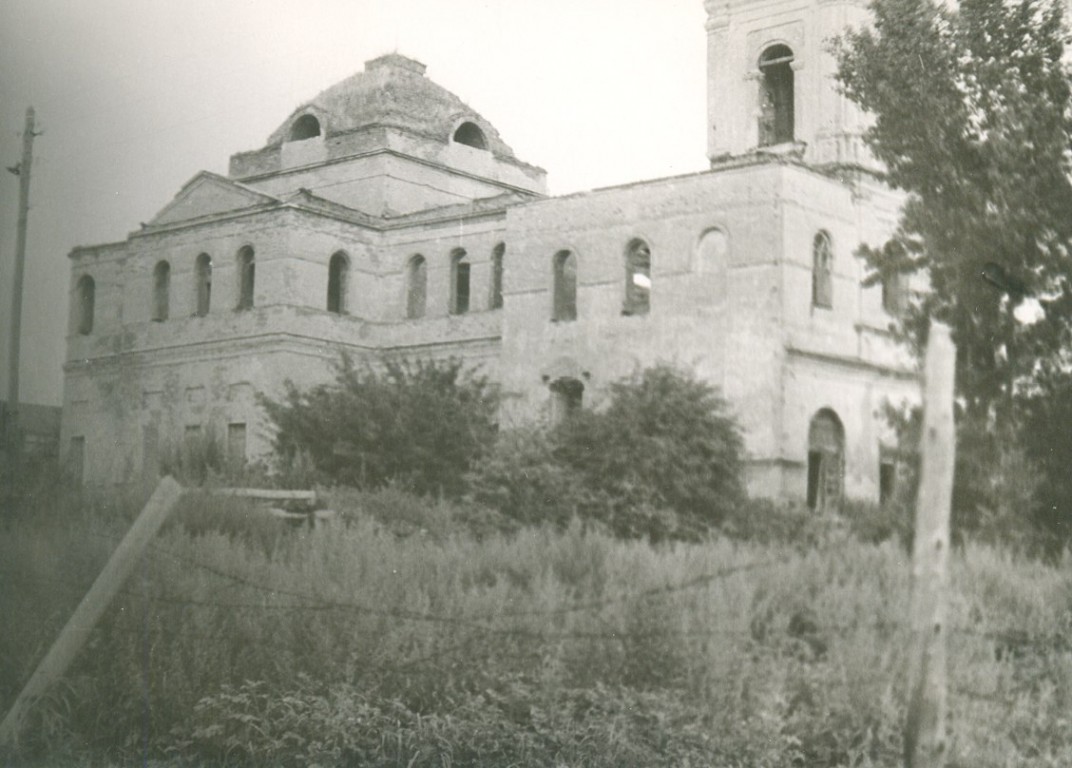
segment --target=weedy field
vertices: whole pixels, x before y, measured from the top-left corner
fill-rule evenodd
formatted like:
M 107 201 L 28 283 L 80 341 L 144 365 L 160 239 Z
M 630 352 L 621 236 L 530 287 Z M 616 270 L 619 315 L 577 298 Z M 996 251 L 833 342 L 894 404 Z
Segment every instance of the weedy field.
M 19 747 L 4 765 L 422 766 L 892 766 L 900 763 L 909 559 L 898 543 L 866 544 L 837 527 L 803 545 L 716 540 L 691 544 L 628 542 L 579 528 L 506 530 L 464 509 L 389 493 L 337 496 L 338 521 L 314 530 L 279 527 L 240 502 L 191 497 L 152 546 L 65 679 L 32 712 Z M 949 658 L 951 766 L 1068 766 L 1072 752 L 1072 559 L 1046 564 L 970 543 L 954 554 Z M 0 541 L 0 707 L 6 710 L 125 530 L 135 505 L 71 503 L 64 510 L 7 520 Z

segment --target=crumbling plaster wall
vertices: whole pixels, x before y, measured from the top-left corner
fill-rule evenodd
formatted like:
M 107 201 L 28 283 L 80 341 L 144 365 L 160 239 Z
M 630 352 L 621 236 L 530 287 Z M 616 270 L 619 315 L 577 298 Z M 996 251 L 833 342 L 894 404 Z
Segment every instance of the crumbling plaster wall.
M 846 430 L 846 492 L 877 498 L 878 452 L 885 435 L 881 403 L 919 397 L 913 364 L 884 329 L 893 320 L 881 310 L 881 288 L 861 285 L 867 269 L 852 253 L 861 242 L 882 242 L 895 223 L 898 197 L 827 176 L 792 163 L 767 162 L 560 198 L 510 209 L 507 221 L 508 240 L 518 243 L 507 279 L 502 361 L 507 423 L 548 417 L 551 381 L 565 370 L 583 380 L 586 404 L 597 404 L 607 383 L 638 368 L 662 360 L 688 365 L 721 389 L 735 409 L 745 433 L 752 493 L 803 496 L 809 421 L 821 407 L 834 408 Z M 646 316 L 624 316 L 625 250 L 632 238 L 644 238 L 652 252 L 651 310 Z M 552 321 L 552 260 L 556 251 L 572 250 L 578 258 L 577 321 Z M 829 232 L 835 244 L 833 308 L 812 307 L 812 243 L 818 230 Z M 716 229 L 726 234 L 724 263 L 703 265 L 698 247 L 704 233 Z

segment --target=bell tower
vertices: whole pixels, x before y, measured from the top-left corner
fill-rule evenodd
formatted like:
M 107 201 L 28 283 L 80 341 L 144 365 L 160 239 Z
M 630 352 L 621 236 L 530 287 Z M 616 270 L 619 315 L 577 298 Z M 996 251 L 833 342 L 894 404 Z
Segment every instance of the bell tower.
M 813 166 L 874 168 L 875 164 L 860 139 L 867 117 L 837 89 L 835 58 L 828 49 L 830 40 L 849 26 L 861 27 L 869 21 L 865 3 L 848 0 L 705 0 L 708 67 L 708 156 L 711 161 L 757 151 L 795 155 Z

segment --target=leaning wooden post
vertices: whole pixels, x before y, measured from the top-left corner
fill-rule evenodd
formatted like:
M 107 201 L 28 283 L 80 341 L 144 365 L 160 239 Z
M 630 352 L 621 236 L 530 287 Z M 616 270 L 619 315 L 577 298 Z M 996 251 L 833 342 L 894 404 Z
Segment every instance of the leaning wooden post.
M 160 482 L 148 502 L 68 621 L 46 656 L 38 666 L 0 725 L 0 746 L 16 743 L 22 722 L 30 706 L 57 680 L 61 677 L 74 659 L 114 596 L 120 588 L 149 543 L 159 530 L 183 493 L 182 487 L 173 478 L 165 477 Z
M 908 701 L 904 756 L 906 768 L 936 768 L 945 764 L 946 754 L 945 726 L 946 708 L 946 598 L 951 507 L 955 453 L 955 433 L 953 412 L 955 351 L 948 326 L 932 322 L 929 334 L 924 373 L 924 415 L 921 449 L 920 483 L 917 502 L 912 578 L 911 628 L 913 636 L 908 663 Z

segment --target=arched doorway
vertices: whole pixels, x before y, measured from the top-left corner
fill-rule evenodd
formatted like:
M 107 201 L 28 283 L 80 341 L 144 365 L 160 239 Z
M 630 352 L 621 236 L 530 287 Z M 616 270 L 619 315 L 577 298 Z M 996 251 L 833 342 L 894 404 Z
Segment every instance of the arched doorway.
M 840 420 L 833 410 L 825 408 L 818 411 L 810 422 L 808 436 L 807 483 L 807 504 L 810 509 L 817 511 L 833 510 L 839 507 L 843 496 L 844 482 L 844 429 Z

